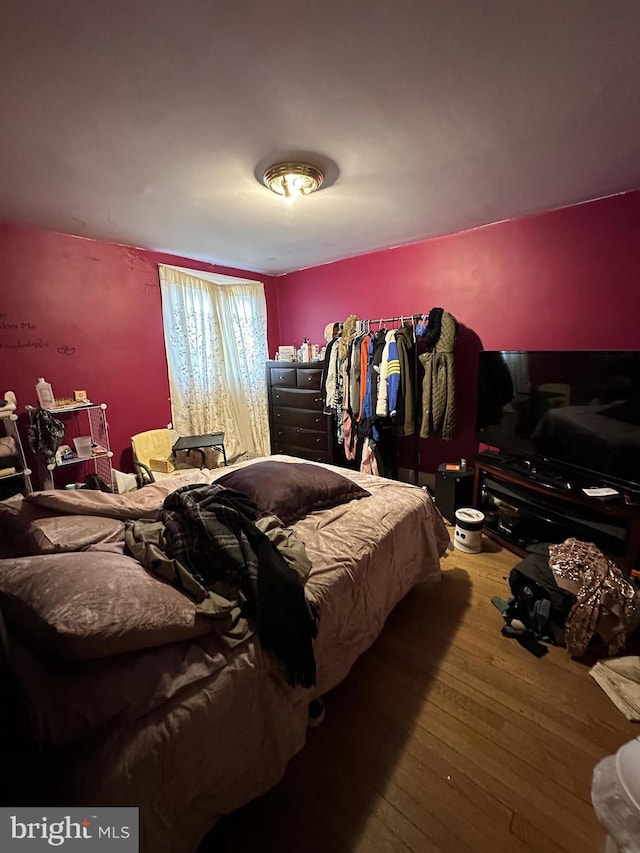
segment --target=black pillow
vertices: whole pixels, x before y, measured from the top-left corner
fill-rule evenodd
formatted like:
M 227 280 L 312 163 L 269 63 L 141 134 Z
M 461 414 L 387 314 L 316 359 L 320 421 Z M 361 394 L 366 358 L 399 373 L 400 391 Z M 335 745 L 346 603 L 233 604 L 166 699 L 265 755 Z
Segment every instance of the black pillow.
M 334 507 L 352 500 L 367 497 L 370 493 L 346 477 L 316 465 L 304 463 L 287 463 L 268 460 L 250 465 L 231 472 L 217 479 L 216 483 L 246 494 L 258 507 L 261 515 L 276 515 L 286 527 L 313 511 Z

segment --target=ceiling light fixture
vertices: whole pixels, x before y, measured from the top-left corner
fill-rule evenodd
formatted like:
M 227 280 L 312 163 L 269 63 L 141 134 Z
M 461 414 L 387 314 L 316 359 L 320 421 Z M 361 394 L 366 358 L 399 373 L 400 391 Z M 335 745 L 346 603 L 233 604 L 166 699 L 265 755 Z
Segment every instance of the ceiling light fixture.
M 320 169 L 312 165 L 300 162 L 283 162 L 270 166 L 264 173 L 263 182 L 270 190 L 288 200 L 292 200 L 309 194 L 319 189 L 323 182 L 324 176 Z

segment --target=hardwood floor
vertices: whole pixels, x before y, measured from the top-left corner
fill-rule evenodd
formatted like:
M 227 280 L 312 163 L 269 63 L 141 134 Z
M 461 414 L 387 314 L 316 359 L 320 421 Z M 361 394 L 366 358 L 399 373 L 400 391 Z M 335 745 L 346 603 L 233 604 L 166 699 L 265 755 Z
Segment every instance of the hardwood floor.
M 282 782 L 267 794 L 219 822 L 204 842 L 201 851 L 245 853 L 476 853 L 588 853 L 603 850 L 605 834 L 595 818 L 590 801 L 591 776 L 594 764 L 640 732 L 621 715 L 588 674 L 589 666 L 570 660 L 565 649 L 553 648 L 540 660 L 500 633 L 502 618 L 490 602 L 491 595 L 509 596 L 506 577 L 519 558 L 485 540 L 486 551 L 478 556 L 449 551 L 442 561 L 442 583 L 417 585 L 393 612 L 376 644 L 358 661 L 346 681 L 326 697 L 326 721 L 310 733 L 304 750 L 293 759 Z

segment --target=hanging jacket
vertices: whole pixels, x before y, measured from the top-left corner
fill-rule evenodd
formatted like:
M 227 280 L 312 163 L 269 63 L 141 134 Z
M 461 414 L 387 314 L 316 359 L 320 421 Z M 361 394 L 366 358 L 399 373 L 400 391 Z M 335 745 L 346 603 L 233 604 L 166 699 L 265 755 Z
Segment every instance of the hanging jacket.
M 375 441 L 377 438 L 377 430 L 373 421 L 372 396 L 373 372 L 373 358 L 375 347 L 375 336 L 367 336 L 368 343 L 366 355 L 367 355 L 366 368 L 366 380 L 364 388 L 364 392 L 358 424 L 358 434 L 362 437 L 372 437 Z M 363 353 L 364 351 L 364 341 L 363 343 Z
M 392 417 L 396 417 L 397 409 L 398 394 L 400 385 L 400 365 L 396 341 L 396 334 L 394 329 L 392 340 L 390 340 L 389 347 L 387 371 L 387 386 L 388 408 L 388 415 Z
M 329 380 L 330 368 L 332 364 L 331 353 L 336 344 L 336 339 L 329 341 L 326 348 L 321 380 L 321 395 L 324 401 L 325 414 L 330 410 L 330 405 L 329 401 L 330 395 L 329 389 L 333 387 Z
M 359 412 L 357 420 L 362 421 L 363 403 L 366 391 L 368 367 L 369 365 L 369 344 L 372 337 L 367 333 L 362 339 L 360 343 L 359 359 L 360 361 L 360 379 L 359 402 Z
M 325 359 L 328 359 L 327 373 L 325 389 L 326 393 L 326 407 L 331 410 L 335 409 L 336 405 L 336 395 L 338 375 L 338 343 L 339 339 L 334 339 L 331 351 L 326 354 Z
M 349 383 L 349 396 L 350 412 L 353 420 L 356 421 L 360 410 L 360 345 L 361 339 L 358 335 L 353 341 L 351 347 L 351 357 Z
M 377 404 L 380 385 L 380 378 L 381 364 L 385 345 L 386 329 L 379 329 L 375 336 L 372 362 L 371 367 L 371 416 L 375 420 L 377 409 Z
M 389 413 L 388 398 L 389 355 L 391 341 L 394 344 L 395 356 L 397 362 L 397 349 L 395 346 L 395 330 L 391 330 L 386 333 L 385 341 L 380 368 L 376 414 L 379 417 L 387 417 Z M 399 362 L 398 364 L 398 376 L 399 374 Z
M 429 312 L 428 320 L 425 332 L 426 345 L 429 352 L 433 351 L 440 337 L 442 316 L 444 312 L 442 308 L 438 307 L 434 307 Z
M 451 439 L 454 435 L 456 423 L 455 365 L 453 353 L 457 335 L 457 322 L 451 314 L 446 311 L 442 313 L 440 334 L 432 352 L 423 353 L 419 357 L 424 369 L 422 400 L 422 419 L 420 433 L 421 437 L 440 436 L 444 439 Z
M 396 333 L 396 343 L 400 368 L 400 382 L 396 406 L 396 431 L 398 435 L 406 436 L 413 435 L 416 429 L 416 422 L 414 392 L 414 352 L 413 325 L 406 322 Z

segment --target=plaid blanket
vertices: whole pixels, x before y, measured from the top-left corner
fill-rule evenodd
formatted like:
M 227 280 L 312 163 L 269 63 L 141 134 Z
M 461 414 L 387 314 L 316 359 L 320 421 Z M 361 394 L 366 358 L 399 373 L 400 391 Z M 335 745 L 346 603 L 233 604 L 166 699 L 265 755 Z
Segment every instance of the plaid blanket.
M 306 599 L 299 576 L 288 564 L 266 535 L 256 527 L 257 507 L 245 494 L 215 484 L 209 485 L 189 485 L 175 491 L 164 500 L 161 519 L 165 526 L 165 539 L 169 556 L 183 565 L 203 587 L 208 588 L 221 581 L 238 590 L 243 600 L 245 615 L 255 624 L 263 646 L 272 650 L 285 667 L 289 684 L 310 687 L 315 684 L 315 662 L 312 642 L 317 633 L 317 613 Z

